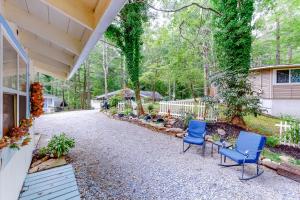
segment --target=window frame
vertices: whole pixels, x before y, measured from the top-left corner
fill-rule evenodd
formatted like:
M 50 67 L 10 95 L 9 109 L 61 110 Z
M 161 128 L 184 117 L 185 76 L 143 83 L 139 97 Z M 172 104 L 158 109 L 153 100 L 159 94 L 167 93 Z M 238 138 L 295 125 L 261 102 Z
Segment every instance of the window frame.
M 291 80 L 291 70 L 300 69 L 300 67 L 296 67 L 298 68 L 289 68 L 283 69 L 285 68 L 280 69 L 276 69 L 272 71 L 274 72 L 273 75 L 274 79 L 273 80 L 273 85 L 300 85 L 300 82 L 292 83 Z M 288 70 L 289 72 L 289 82 L 287 83 L 277 83 L 277 72 L 279 71 L 283 71 L 281 70 L 286 70 L 284 71 Z
M 18 126 L 20 121 L 19 116 L 19 111 L 20 111 L 19 107 L 20 103 L 19 100 L 20 96 L 25 96 L 26 98 L 26 117 L 28 118 L 30 116 L 29 107 L 30 109 L 29 100 L 29 65 L 28 58 L 24 57 L 24 56 L 21 51 L 17 46 L 14 41 L 6 30 L 4 26 L 0 23 L 0 103 L 0 140 L 3 136 L 3 94 L 11 94 L 16 95 L 16 101 L 14 102 L 16 109 L 14 113 L 14 117 L 16 120 L 15 124 Z M 3 86 L 3 80 L 4 82 L 3 75 L 3 65 L 4 59 L 3 55 L 4 49 L 4 37 L 15 51 L 16 51 L 17 55 L 17 89 L 8 88 Z M 21 60 L 25 63 L 26 67 L 26 92 L 20 91 L 20 64 Z

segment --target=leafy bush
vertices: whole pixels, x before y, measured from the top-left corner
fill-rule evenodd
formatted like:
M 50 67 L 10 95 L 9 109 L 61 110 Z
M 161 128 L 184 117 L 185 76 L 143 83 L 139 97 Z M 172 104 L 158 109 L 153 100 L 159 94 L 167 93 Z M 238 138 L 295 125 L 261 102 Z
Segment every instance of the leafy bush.
M 154 109 L 154 105 L 152 104 L 148 104 L 147 108 L 149 113 L 151 113 Z
M 43 157 L 47 155 L 49 151 L 47 147 L 44 147 L 40 148 L 38 153 L 40 157 Z
M 48 151 L 49 152 L 51 156 L 58 157 L 58 158 L 62 156 L 67 154 L 70 150 L 72 148 L 75 146 L 75 141 L 73 138 L 67 137 L 65 133 L 61 133 L 63 134 L 53 136 L 49 142 L 47 147 Z
M 129 116 L 131 113 L 132 115 L 132 109 L 128 108 L 124 110 L 124 115 Z
M 267 137 L 266 144 L 267 146 L 272 147 L 276 147 L 279 143 L 280 142 L 279 137 L 275 136 L 269 136 L 271 137 Z
M 114 95 L 116 96 L 112 96 L 109 100 L 109 106 L 111 107 L 115 107 L 119 104 L 118 103 L 122 101 L 122 97 L 119 95 Z

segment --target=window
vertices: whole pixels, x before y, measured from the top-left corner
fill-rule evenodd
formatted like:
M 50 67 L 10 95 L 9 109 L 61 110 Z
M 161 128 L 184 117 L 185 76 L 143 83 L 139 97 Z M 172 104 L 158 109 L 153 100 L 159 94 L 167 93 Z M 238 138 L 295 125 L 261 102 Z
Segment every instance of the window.
M 292 69 L 291 72 L 291 83 L 300 83 L 300 69 Z
M 276 73 L 276 83 L 281 84 L 295 84 L 299 83 L 300 85 L 300 69 L 289 69 L 287 70 L 277 70 Z
M 22 92 L 26 92 L 26 71 L 27 73 L 26 63 L 21 59 L 19 59 L 19 90 Z
M 7 40 L 4 36 L 3 41 L 3 82 L 3 86 L 10 89 L 17 89 L 17 83 L 18 63 L 17 65 L 18 60 L 18 56 L 16 51 L 15 50 Z
M 15 107 L 16 99 L 16 95 L 10 94 L 3 94 L 3 136 L 6 136 L 8 133 L 9 129 L 10 129 L 16 126 L 16 105 Z
M 20 121 L 24 119 L 26 119 L 26 111 L 27 105 L 26 96 L 24 96 L 20 95 L 19 98 L 19 119 Z
M 278 70 L 277 73 L 277 83 L 289 83 L 289 70 Z

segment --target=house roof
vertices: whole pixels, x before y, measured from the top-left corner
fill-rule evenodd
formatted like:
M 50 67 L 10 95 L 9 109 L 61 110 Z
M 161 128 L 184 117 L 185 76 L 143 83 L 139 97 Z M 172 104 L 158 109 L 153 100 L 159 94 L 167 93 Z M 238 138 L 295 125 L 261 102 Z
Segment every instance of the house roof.
M 135 96 L 135 92 L 133 90 L 129 89 L 121 89 L 123 90 L 119 90 L 111 92 L 107 94 L 108 98 L 115 95 L 120 94 L 121 94 L 126 98 L 131 98 Z M 153 91 L 141 91 L 140 93 L 141 97 L 146 98 L 152 98 L 153 96 Z M 155 99 L 157 100 L 161 100 L 163 98 L 161 94 L 157 92 L 155 92 Z M 105 98 L 105 94 L 101 94 L 103 95 L 96 96 L 96 99 L 103 99 Z
M 250 71 L 255 71 L 269 69 L 278 69 L 293 68 L 299 68 L 300 66 L 300 64 L 289 64 L 285 65 L 275 65 L 263 66 L 251 68 Z
M 21 43 L 21 45 L 25 48 L 30 59 L 35 72 L 39 72 L 62 79 L 70 78 L 78 69 L 88 55 L 91 49 L 92 49 L 123 6 L 126 0 L 62 0 L 9 0 L 1 1 L 0 9 L 0 13 L 9 23 L 10 27 Z

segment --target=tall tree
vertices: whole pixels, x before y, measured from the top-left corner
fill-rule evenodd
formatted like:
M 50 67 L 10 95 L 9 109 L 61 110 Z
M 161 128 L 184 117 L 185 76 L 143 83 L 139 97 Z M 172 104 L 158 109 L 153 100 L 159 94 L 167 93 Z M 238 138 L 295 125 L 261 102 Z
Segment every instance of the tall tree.
M 242 116 L 251 113 L 257 114 L 259 111 L 258 98 L 254 97 L 250 85 L 247 80 L 250 66 L 251 40 L 251 22 L 254 10 L 254 0 L 214 0 L 214 7 L 223 14 L 220 16 L 214 17 L 214 37 L 219 69 L 219 76 L 217 76 L 216 81 L 219 89 L 218 91 L 224 102 L 226 104 L 225 113 L 229 121 L 240 126 L 246 126 Z
M 120 13 L 119 23 L 115 23 L 110 25 L 106 33 L 106 37 L 115 43 L 121 50 L 124 54 L 126 59 L 126 64 L 129 77 L 133 85 L 135 92 L 135 96 L 137 104 L 138 115 L 144 114 L 144 110 L 142 105 L 140 93 L 140 84 L 139 77 L 140 73 L 141 55 L 142 38 L 143 30 L 143 24 L 147 19 L 147 7 L 145 2 L 141 2 L 137 0 L 129 0 Z

